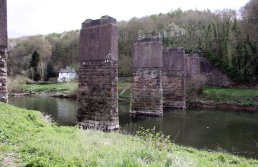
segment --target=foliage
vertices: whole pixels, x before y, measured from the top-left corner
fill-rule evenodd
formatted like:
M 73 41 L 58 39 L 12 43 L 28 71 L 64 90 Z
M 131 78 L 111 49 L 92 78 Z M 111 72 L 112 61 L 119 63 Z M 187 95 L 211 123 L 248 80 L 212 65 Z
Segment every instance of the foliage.
M 218 104 L 237 104 L 242 105 L 253 106 L 258 105 L 258 90 L 254 89 L 250 89 L 230 88 L 223 88 L 209 87 L 205 87 L 203 90 L 203 94 L 199 95 L 198 97 L 194 97 L 194 98 L 190 96 L 188 100 L 191 102 L 200 102 Z
M 55 84 L 32 84 L 26 85 L 24 92 L 29 93 L 65 93 L 69 94 L 70 93 L 77 92 L 78 88 L 78 83 L 57 83 Z
M 43 84 L 27 84 L 26 86 L 26 82 L 28 82 L 28 79 L 21 77 L 23 76 L 18 76 L 20 77 L 10 79 L 10 85 L 9 90 L 13 91 L 14 92 L 19 92 L 37 94 L 57 94 L 62 95 L 60 94 L 72 96 L 70 95 L 72 95 L 76 96 L 78 89 L 78 83 L 74 82 L 67 83 L 63 83 Z M 119 81 L 118 86 L 118 93 L 120 98 L 124 98 L 128 99 L 130 96 L 130 92 L 131 82 L 127 81 Z M 20 88 L 19 91 L 14 91 L 19 88 L 18 87 Z M 123 93 L 121 92 L 124 91 Z
M 203 90 L 203 88 L 207 82 L 207 78 L 203 75 L 201 74 L 197 74 L 199 75 L 195 75 L 189 78 L 191 79 L 188 79 L 187 84 L 187 92 L 188 96 L 192 96 L 195 97 L 201 94 Z
M 131 88 L 131 82 L 125 81 L 123 81 L 125 82 L 119 81 L 118 86 L 118 92 L 119 98 L 128 99 L 130 98 Z
M 155 126 L 153 129 L 144 129 L 142 128 L 136 132 L 136 136 L 137 136 L 154 147 L 160 150 L 171 150 L 172 143 L 171 142 L 170 136 L 166 136 L 160 132 L 156 132 Z
M 49 61 L 46 68 L 46 74 L 45 79 L 47 82 L 50 78 L 54 78 L 58 76 L 57 72 L 55 72 L 53 65 L 54 64 L 50 61 Z
M 31 71 L 31 77 L 34 81 L 38 81 L 40 79 L 40 75 L 38 71 L 38 66 L 40 59 L 40 55 L 36 52 L 38 51 L 34 51 L 34 52 L 31 57 L 30 66 L 32 68 Z
M 77 127 L 66 127 L 44 122 L 42 115 L 38 112 L 14 107 L 6 104 L 0 103 L 0 157 L 13 153 L 20 162 L 20 166 L 42 166 L 46 167 L 55 166 L 163 166 L 215 166 L 219 164 L 221 166 L 258 166 L 258 161 L 254 160 L 247 160 L 247 159 L 222 153 L 212 153 L 174 145 L 166 144 L 166 138 L 162 135 L 146 130 L 139 136 L 130 136 L 112 132 L 110 133 L 105 133 L 98 131 L 86 130 L 82 130 Z
M 12 93 L 19 93 L 23 92 L 26 86 L 26 83 L 28 79 L 20 75 L 17 75 L 17 76 L 9 78 L 8 79 L 8 91 Z
M 254 97 L 258 97 L 258 90 L 256 89 L 252 89 L 236 88 L 225 88 L 209 87 L 205 87 L 203 92 L 206 94 L 213 95 L 219 95 L 223 96 L 224 95 L 237 96 Z
M 187 53 L 196 52 L 206 57 L 231 77 L 235 82 L 257 82 L 258 78 L 258 26 L 257 17 L 258 5 L 257 0 L 250 0 L 241 10 L 241 17 L 237 17 L 237 11 L 225 9 L 213 12 L 206 10 L 202 11 L 194 10 L 183 11 L 179 9 L 171 11 L 165 14 L 160 14 L 148 16 L 141 18 L 132 18 L 131 20 L 118 22 L 118 40 L 119 60 L 118 64 L 119 68 L 118 72 L 120 76 L 132 76 L 132 66 L 133 44 L 139 37 L 160 36 L 165 47 L 183 47 Z M 10 53 L 8 59 L 8 70 L 11 76 L 18 74 L 28 76 L 28 64 L 29 60 L 28 56 L 37 50 L 41 56 L 39 67 L 40 75 L 41 79 L 49 74 L 45 75 L 47 64 L 50 60 L 53 63 L 55 72 L 68 65 L 72 67 L 79 67 L 79 30 L 59 34 L 55 33 L 44 36 L 35 36 L 12 39 L 9 42 Z M 16 61 L 18 58 L 20 61 Z

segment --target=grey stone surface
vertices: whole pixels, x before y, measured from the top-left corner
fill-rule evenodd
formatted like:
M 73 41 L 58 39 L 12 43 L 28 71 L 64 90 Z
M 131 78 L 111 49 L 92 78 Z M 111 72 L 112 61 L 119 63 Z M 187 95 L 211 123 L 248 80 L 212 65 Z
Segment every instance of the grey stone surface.
M 6 0 L 0 0 L 0 50 L 5 50 L 7 47 L 7 5 Z
M 162 52 L 163 48 L 162 43 L 158 38 L 145 38 L 137 40 L 134 44 L 133 68 L 161 68 L 163 67 L 162 56 Z
M 108 61 L 109 59 L 115 61 L 119 60 L 118 59 L 118 47 L 114 47 L 119 45 L 118 44 L 118 36 L 116 20 L 113 18 L 108 16 L 104 16 L 100 19 L 96 20 L 89 20 L 89 19 L 82 23 L 82 28 L 80 34 L 80 59 L 81 65 L 84 61 L 93 60 L 104 60 Z
M 130 109 L 130 113 L 138 115 L 144 115 L 159 116 L 163 115 L 163 99 L 162 76 L 162 68 L 163 64 L 162 59 L 162 55 L 163 47 L 161 42 L 157 38 L 141 39 L 135 42 L 134 46 L 133 69 L 133 81 L 131 98 Z
M 82 28 L 80 34 L 80 61 L 79 84 L 78 101 L 79 105 L 78 114 L 78 124 L 84 128 L 92 128 L 107 131 L 114 130 L 119 128 L 118 109 L 118 95 L 117 91 L 118 75 L 118 66 L 117 62 L 118 58 L 118 50 L 117 37 L 118 39 L 116 20 L 108 16 L 105 16 L 98 20 L 87 20 L 82 24 Z
M 179 108 L 186 108 L 186 98 L 185 67 L 185 53 L 183 49 L 181 48 L 166 48 L 168 49 L 164 49 L 163 54 L 163 78 L 162 76 L 163 82 L 164 106 L 164 107 Z
M 222 71 L 214 65 L 207 59 L 202 57 L 200 57 L 200 73 L 206 76 L 207 80 L 207 84 L 205 84 L 209 86 L 224 87 L 230 87 L 233 83 L 229 77 Z
M 7 7 L 6 0 L 0 0 L 0 101 L 3 102 L 8 102 L 8 98 L 7 83 L 7 66 L 6 62 L 7 52 Z

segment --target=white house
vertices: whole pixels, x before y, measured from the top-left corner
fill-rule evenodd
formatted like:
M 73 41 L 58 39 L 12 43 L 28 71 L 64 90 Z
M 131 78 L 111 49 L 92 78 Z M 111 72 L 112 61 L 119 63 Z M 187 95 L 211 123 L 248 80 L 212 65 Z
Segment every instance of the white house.
M 70 82 L 77 79 L 78 78 L 76 73 L 75 70 L 69 67 L 64 68 L 66 69 L 61 69 L 59 73 L 59 75 L 57 81 L 60 82 Z

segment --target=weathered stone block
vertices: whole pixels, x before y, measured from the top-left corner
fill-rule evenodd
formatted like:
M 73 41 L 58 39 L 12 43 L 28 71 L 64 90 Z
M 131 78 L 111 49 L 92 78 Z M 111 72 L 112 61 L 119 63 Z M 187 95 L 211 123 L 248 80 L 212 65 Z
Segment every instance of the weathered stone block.
M 230 78 L 222 71 L 214 65 L 207 59 L 202 57 L 200 57 L 200 73 L 206 76 L 207 80 L 207 85 L 210 86 L 227 87 L 231 86 L 232 84 L 232 82 Z
M 91 128 L 103 130 L 114 130 L 119 128 L 118 109 L 118 95 L 117 91 L 118 73 L 118 65 L 117 63 L 118 57 L 117 30 L 116 19 L 106 16 L 105 16 L 98 20 L 86 20 L 82 25 L 80 37 L 80 55 L 81 61 L 80 61 L 79 84 L 78 101 L 79 105 L 78 114 L 78 124 L 85 128 Z
M 185 69 L 187 81 L 187 87 L 189 87 L 190 83 L 189 83 L 191 80 L 200 76 L 202 76 L 205 78 L 206 84 L 206 85 L 210 86 L 227 87 L 228 87 L 233 84 L 232 83 L 231 79 L 224 73 L 218 68 L 214 65 L 207 59 L 203 57 L 201 57 L 197 54 L 188 54 L 190 55 L 186 55 L 185 62 Z
M 161 42 L 160 42 L 159 38 L 144 38 L 137 40 L 134 44 L 134 48 L 133 67 L 136 68 L 162 68 L 163 66 L 162 57 L 162 53 L 163 47 Z
M 155 38 L 149 38 L 147 39 L 142 39 L 135 42 L 134 47 L 133 70 L 133 81 L 131 98 L 130 109 L 130 113 L 140 115 L 144 115 L 161 116 L 163 113 L 163 99 L 162 76 L 162 65 L 163 67 L 162 56 L 163 46 L 159 39 Z

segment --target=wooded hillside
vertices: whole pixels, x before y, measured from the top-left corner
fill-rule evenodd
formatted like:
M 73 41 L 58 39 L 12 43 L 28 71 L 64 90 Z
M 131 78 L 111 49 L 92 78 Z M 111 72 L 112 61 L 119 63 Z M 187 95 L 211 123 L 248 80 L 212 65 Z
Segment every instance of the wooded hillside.
M 221 11 L 212 12 L 208 10 L 204 11 L 191 10 L 185 11 L 178 9 L 165 14 L 157 14 L 141 18 L 133 18 L 127 21 L 118 22 L 119 44 L 119 76 L 132 76 L 132 49 L 134 41 L 139 37 L 160 36 L 163 42 L 166 47 L 183 47 L 187 53 L 199 53 L 211 60 L 215 65 L 219 67 L 231 77 L 234 81 L 243 82 L 257 82 L 258 78 L 258 0 L 251 0 L 238 12 L 226 9 Z M 30 64 L 32 56 L 35 51 L 39 54 L 38 71 L 41 80 L 46 80 L 55 76 L 60 69 L 66 66 L 70 66 L 78 70 L 79 66 L 79 30 L 67 32 L 59 34 L 55 33 L 47 35 L 42 35 L 25 37 L 9 40 L 8 72 L 10 76 L 21 75 L 32 78 L 34 68 Z

